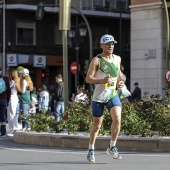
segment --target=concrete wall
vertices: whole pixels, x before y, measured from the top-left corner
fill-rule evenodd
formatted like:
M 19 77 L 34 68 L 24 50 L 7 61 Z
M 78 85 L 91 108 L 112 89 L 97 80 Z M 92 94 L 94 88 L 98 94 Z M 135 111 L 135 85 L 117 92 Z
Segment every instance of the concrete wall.
M 18 143 L 35 145 L 44 146 L 58 147 L 65 148 L 76 148 L 81 149 L 79 148 L 87 149 L 89 144 L 89 136 L 64 135 L 56 134 L 41 133 L 31 132 L 22 132 L 18 131 L 14 133 L 13 141 Z M 136 137 L 118 137 L 117 148 L 118 146 L 119 150 L 126 151 L 133 151 L 162 152 L 170 152 L 170 138 L 151 138 L 143 137 L 145 138 L 140 137 L 134 138 Z M 108 146 L 110 141 L 110 137 L 103 136 L 97 138 L 95 146 L 95 149 L 106 149 Z
M 165 83 L 164 74 L 166 65 L 165 64 L 165 36 L 166 36 L 164 11 L 163 11 L 161 2 L 157 2 L 150 4 L 148 3 L 140 5 L 142 4 L 131 5 L 131 92 L 134 88 L 133 83 L 138 82 L 140 87 L 142 90 L 142 96 L 145 91 L 149 92 L 149 94 L 158 94 L 165 95 L 161 88 L 165 87 Z

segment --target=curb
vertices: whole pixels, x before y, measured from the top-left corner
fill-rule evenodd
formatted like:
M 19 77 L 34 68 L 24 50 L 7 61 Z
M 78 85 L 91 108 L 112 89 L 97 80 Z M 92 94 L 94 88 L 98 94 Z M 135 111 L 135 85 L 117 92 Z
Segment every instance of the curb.
M 35 145 L 44 146 L 59 147 L 68 148 L 72 148 L 87 149 L 89 144 L 89 136 L 83 136 L 67 135 L 47 133 L 25 132 L 18 131 L 16 132 L 15 132 L 13 137 L 13 141 L 18 143 Z M 136 137 L 138 138 L 132 137 L 118 137 L 117 146 L 119 150 L 126 151 L 137 151 L 158 152 L 170 152 L 170 138 L 156 138 Z M 105 137 L 101 136 L 97 138 L 95 146 L 96 149 L 106 149 L 108 146 L 110 142 L 110 137 Z

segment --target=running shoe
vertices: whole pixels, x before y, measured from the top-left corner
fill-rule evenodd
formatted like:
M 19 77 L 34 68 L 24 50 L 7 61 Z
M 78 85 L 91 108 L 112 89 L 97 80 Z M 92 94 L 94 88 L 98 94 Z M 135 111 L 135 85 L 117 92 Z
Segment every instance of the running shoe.
M 95 162 L 94 151 L 95 150 L 89 150 L 87 156 L 87 160 L 92 163 Z
M 108 149 L 107 148 L 106 153 L 112 156 L 114 160 L 115 159 L 119 159 L 118 160 L 122 159 L 122 157 L 123 156 L 119 155 L 118 150 L 115 146 L 113 148 L 112 146 L 111 150 L 109 146 Z

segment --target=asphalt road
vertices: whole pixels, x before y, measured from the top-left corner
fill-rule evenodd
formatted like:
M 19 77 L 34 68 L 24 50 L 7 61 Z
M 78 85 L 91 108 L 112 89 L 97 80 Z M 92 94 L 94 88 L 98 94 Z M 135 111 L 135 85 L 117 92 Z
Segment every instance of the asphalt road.
M 20 144 L 13 142 L 12 137 L 7 137 L 9 138 L 0 139 L 0 170 L 92 170 L 118 170 L 122 169 L 127 170 L 166 170 L 170 169 L 170 153 L 160 153 L 155 152 L 151 153 L 143 152 L 132 152 L 120 151 L 123 158 L 122 160 L 115 160 L 110 156 L 105 153 L 105 150 L 96 150 L 95 153 L 96 163 L 88 163 L 86 159 L 87 150 L 77 149 L 62 148 L 50 147 L 39 146 Z

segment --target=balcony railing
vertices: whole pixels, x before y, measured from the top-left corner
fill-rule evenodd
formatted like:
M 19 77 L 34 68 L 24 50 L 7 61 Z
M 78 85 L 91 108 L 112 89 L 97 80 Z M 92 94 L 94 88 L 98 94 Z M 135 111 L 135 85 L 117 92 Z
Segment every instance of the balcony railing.
M 95 11 L 112 12 L 120 12 L 120 10 L 123 12 L 128 13 L 129 11 L 130 0 L 81 0 L 80 2 L 80 6 L 81 10 L 91 10 Z

